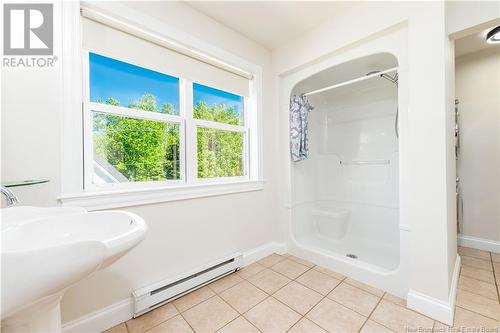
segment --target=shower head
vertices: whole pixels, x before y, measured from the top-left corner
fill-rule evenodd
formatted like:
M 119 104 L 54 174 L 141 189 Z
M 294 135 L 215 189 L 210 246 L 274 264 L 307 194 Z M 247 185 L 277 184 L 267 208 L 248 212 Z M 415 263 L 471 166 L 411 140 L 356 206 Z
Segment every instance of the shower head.
M 397 73 L 393 76 L 391 76 L 385 73 L 381 74 L 380 73 L 380 78 L 381 77 L 393 83 L 397 86 L 398 84 L 398 73 L 396 72 Z M 366 74 L 366 75 L 370 75 L 375 74 L 381 72 L 377 70 L 378 71 L 372 71 Z

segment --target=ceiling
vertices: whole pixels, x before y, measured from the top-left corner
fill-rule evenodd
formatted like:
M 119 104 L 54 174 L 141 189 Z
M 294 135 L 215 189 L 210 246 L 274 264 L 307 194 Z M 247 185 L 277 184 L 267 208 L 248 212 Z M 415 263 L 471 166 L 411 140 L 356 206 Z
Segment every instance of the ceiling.
M 455 56 L 458 57 L 471 53 L 487 49 L 494 48 L 499 48 L 500 46 L 499 44 L 489 44 L 485 42 L 487 32 L 492 29 L 491 28 L 481 32 L 466 36 L 455 41 Z
M 246 36 L 270 50 L 274 49 L 288 42 L 309 31 L 340 13 L 349 3 L 345 2 L 298 1 L 187 1 L 188 5 L 226 26 Z

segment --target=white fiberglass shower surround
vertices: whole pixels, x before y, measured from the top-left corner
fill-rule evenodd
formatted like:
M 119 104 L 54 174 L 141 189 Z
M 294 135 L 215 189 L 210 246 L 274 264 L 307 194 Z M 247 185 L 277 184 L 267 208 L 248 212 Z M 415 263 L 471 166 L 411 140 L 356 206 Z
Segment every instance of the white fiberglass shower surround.
M 290 222 L 288 226 L 288 246 L 291 253 L 303 256 L 314 262 L 331 268 L 350 277 L 383 289 L 406 298 L 409 282 L 407 278 L 408 229 L 400 221 L 400 151 L 405 130 L 400 125 L 406 121 L 405 100 L 400 88 L 405 88 L 405 75 L 404 64 L 395 50 L 380 49 L 375 52 L 366 46 L 366 51 L 352 50 L 353 57 L 349 58 L 349 52 L 290 75 L 284 81 L 288 87 L 283 97 L 305 94 L 314 108 L 309 114 L 309 156 L 306 160 L 290 163 Z

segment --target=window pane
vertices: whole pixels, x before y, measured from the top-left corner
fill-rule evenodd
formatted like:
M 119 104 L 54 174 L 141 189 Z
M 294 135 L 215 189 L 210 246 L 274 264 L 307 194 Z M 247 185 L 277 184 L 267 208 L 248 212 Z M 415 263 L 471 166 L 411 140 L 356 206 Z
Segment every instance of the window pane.
M 94 155 L 93 166 L 94 172 L 93 183 L 105 183 L 130 182 L 141 181 L 156 181 L 180 179 L 180 156 L 179 125 L 171 123 L 141 119 L 136 119 L 101 113 L 93 112 L 93 141 Z
M 235 132 L 210 128 L 198 127 L 197 131 L 198 151 L 197 162 L 198 160 L 198 178 L 204 178 L 242 176 L 244 175 L 244 134 L 240 132 Z
M 233 94 L 220 90 L 199 84 L 195 83 L 193 85 L 193 108 L 194 118 L 236 125 L 244 125 L 244 98 L 241 96 Z
M 179 79 L 175 77 L 164 74 L 127 63 L 93 53 L 89 53 L 90 91 L 90 101 L 139 109 L 154 112 L 177 115 L 179 114 Z

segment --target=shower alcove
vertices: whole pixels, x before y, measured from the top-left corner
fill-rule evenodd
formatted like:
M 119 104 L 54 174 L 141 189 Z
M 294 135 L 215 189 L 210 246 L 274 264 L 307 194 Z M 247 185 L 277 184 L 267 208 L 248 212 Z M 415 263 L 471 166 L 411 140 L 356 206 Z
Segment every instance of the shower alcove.
M 291 163 L 291 213 L 290 236 L 293 249 L 316 263 L 324 265 L 349 276 L 404 296 L 403 288 L 391 286 L 391 280 L 398 278 L 401 257 L 399 211 L 399 176 L 398 79 L 399 71 L 397 58 L 390 53 L 379 53 L 346 62 L 324 69 L 298 81 L 293 87 L 290 96 L 305 94 L 314 108 L 309 114 L 309 159 Z M 324 91 L 311 93 L 332 86 Z

